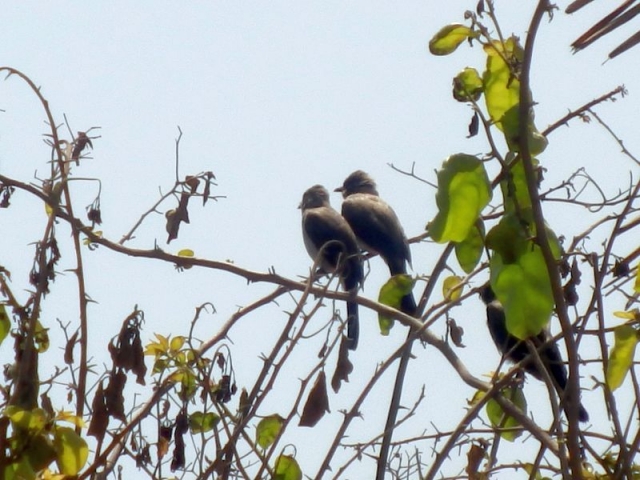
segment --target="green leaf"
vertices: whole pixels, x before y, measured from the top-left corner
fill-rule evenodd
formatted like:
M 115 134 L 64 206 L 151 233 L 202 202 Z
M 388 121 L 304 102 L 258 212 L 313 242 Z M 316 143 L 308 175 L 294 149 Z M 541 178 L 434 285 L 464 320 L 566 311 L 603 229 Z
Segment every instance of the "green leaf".
M 547 325 L 555 304 L 545 261 L 541 249 L 531 238 L 533 233 L 521 224 L 517 215 L 513 213 L 504 215 L 500 222 L 487 233 L 486 244 L 493 252 L 490 259 L 491 285 L 493 290 L 505 309 L 506 325 L 509 332 L 519 338 L 524 339 L 537 334 Z M 561 253 L 561 247 L 559 241 L 553 231 L 547 227 L 546 231 L 554 258 L 559 260 Z
M 273 443 L 279 434 L 283 425 L 284 420 L 280 415 L 275 414 L 263 418 L 259 423 L 256 430 L 256 441 L 261 448 L 266 449 Z
M 213 412 L 193 412 L 189 417 L 189 426 L 192 433 L 205 433 L 212 430 L 221 418 Z
M 500 432 L 500 436 L 506 440 L 512 442 L 522 434 L 521 424 L 515 419 L 505 413 L 500 405 L 492 398 L 486 403 L 486 413 L 492 425 L 497 428 L 507 428 L 515 430 L 503 431 Z M 510 400 L 521 412 L 525 413 L 527 408 L 527 402 L 521 388 L 515 387 L 509 387 L 501 390 L 502 396 Z
M 511 37 L 503 43 L 495 41 L 485 45 L 484 50 L 487 55 L 486 67 L 483 77 L 485 100 L 488 112 L 491 119 L 501 131 L 505 132 L 503 122 L 506 112 L 517 110 L 519 99 L 520 83 L 512 73 L 510 64 L 515 65 L 520 64 L 523 59 L 523 50 L 516 37 Z
M 629 311 L 617 311 L 613 312 L 613 315 L 618 318 L 626 319 L 627 320 L 635 320 L 636 322 L 640 322 L 640 309 L 636 308 Z
M 412 291 L 415 281 L 410 275 L 405 274 L 393 275 L 381 288 L 378 299 L 379 303 L 398 309 L 400 308 L 402 298 L 407 295 Z M 378 319 L 381 332 L 382 335 L 388 335 L 394 324 L 394 319 L 381 314 L 379 314 Z
M 49 417 L 45 410 L 38 408 L 31 410 L 25 410 L 16 406 L 9 406 L 4 410 L 4 415 L 9 418 L 14 428 L 21 430 L 28 431 L 31 436 L 36 435 L 44 429 L 49 420 Z
M 443 297 L 448 301 L 454 301 L 460 298 L 463 290 L 463 286 L 461 286 L 462 278 L 458 276 L 449 276 L 444 279 L 443 284 Z
M 7 480 L 15 480 L 36 479 L 36 473 L 27 458 L 21 458 L 19 461 L 13 462 L 8 465 L 4 468 L 4 472 L 0 471 L 0 478 Z
M 468 274 L 472 272 L 478 264 L 482 256 L 484 248 L 484 242 L 485 232 L 484 223 L 480 218 L 470 229 L 466 238 L 461 242 L 455 244 L 455 253 L 459 264 L 463 271 Z
M 80 437 L 74 430 L 68 427 L 57 427 L 54 436 L 54 446 L 57 453 L 57 457 L 56 461 L 61 473 L 72 476 L 78 474 L 85 464 L 88 457 L 88 446 L 85 440 Z
M 178 250 L 177 256 L 186 257 L 194 257 L 194 251 L 190 249 L 183 249 L 179 251 Z
M 520 83 L 513 71 L 521 64 L 524 52 L 516 37 L 511 37 L 503 43 L 495 41 L 484 46 L 487 57 L 486 69 L 483 75 L 484 90 L 487 109 L 491 119 L 504 134 L 510 151 L 519 152 L 519 107 Z M 531 155 L 536 155 L 544 151 L 548 143 L 545 137 L 541 135 L 534 125 L 533 112 L 531 110 L 528 120 L 528 144 Z
M 615 344 L 611 351 L 606 374 L 606 383 L 612 392 L 621 386 L 633 362 L 636 346 L 638 342 L 638 331 L 628 323 L 615 328 Z
M 516 263 L 506 265 L 500 262 L 500 255 L 493 255 L 490 262 L 491 278 L 491 286 L 497 297 L 504 307 L 507 330 L 519 339 L 525 339 L 538 334 L 548 323 L 553 311 L 554 303 L 553 295 L 544 259 L 539 248 L 535 246 L 533 250 L 521 256 Z
M 7 313 L 5 304 L 0 304 L 0 346 L 4 340 L 7 336 L 9 332 L 11 327 L 11 323 L 9 317 Z
M 180 378 L 181 386 L 180 395 L 183 400 L 191 399 L 196 392 L 198 386 L 198 382 L 194 372 L 187 368 L 181 369 L 182 373 Z
M 184 345 L 185 341 L 186 340 L 184 336 L 174 336 L 170 341 L 170 350 L 174 352 L 179 351 L 182 347 Z
M 444 27 L 432 37 L 429 43 L 429 50 L 431 54 L 439 56 L 448 55 L 454 52 L 460 44 L 469 38 L 474 38 L 478 35 L 470 28 L 461 24 L 451 24 Z
M 640 293 L 640 266 L 638 266 L 637 269 L 636 276 L 634 284 L 634 292 L 636 293 Z
M 519 126 L 519 103 L 507 111 L 502 118 L 501 123 L 505 138 L 510 151 L 519 153 L 520 149 L 519 139 L 520 135 Z M 548 145 L 548 141 L 537 129 L 534 123 L 533 114 L 533 109 L 529 113 L 527 131 L 529 152 L 533 156 L 537 155 L 544 151 Z
M 453 96 L 457 101 L 462 102 L 477 101 L 480 97 L 484 88 L 482 79 L 476 69 L 471 67 L 467 67 L 455 76 L 453 82 Z
M 536 480 L 551 480 L 551 477 L 543 476 L 540 472 L 540 465 L 536 465 L 529 463 L 525 463 L 527 464 L 522 465 L 523 469 L 528 473 L 530 478 L 534 478 Z M 586 474 L 584 478 L 590 480 L 594 480 L 600 477 L 597 477 L 591 474 Z M 534 477 L 530 476 L 535 473 Z
M 300 467 L 294 457 L 287 455 L 280 455 L 276 461 L 273 480 L 301 480 L 303 475 Z
M 436 194 L 436 202 L 439 209 L 435 219 L 429 224 L 428 229 L 430 236 L 437 242 L 442 243 L 451 241 L 462 242 L 468 237 L 469 232 L 476 222 L 482 209 L 488 204 L 492 196 L 491 186 L 486 171 L 482 162 L 474 156 L 463 154 L 456 154 L 447 159 L 438 173 L 438 190 Z
M 498 253 L 502 258 L 502 262 L 506 264 L 517 263 L 520 257 L 538 247 L 532 240 L 536 232 L 533 224 L 522 223 L 520 216 L 513 212 L 504 215 L 498 224 L 493 227 L 488 233 L 486 237 L 486 247 Z M 554 231 L 547 226 L 545 230 L 554 259 L 559 260 L 562 254 L 562 247 Z
M 29 443 L 29 446 L 25 452 L 25 456 L 32 468 L 36 471 L 42 470 L 52 463 L 56 458 L 56 450 L 48 437 L 44 434 L 40 434 L 31 439 Z
M 37 350 L 39 353 L 43 353 L 48 350 L 50 345 L 50 341 L 48 335 L 48 329 L 43 327 L 39 320 L 37 320 L 36 325 L 34 340 L 36 344 Z
M 530 237 L 534 234 L 520 222 L 516 214 L 505 214 L 501 219 L 486 235 L 486 246 L 500 256 L 503 264 L 511 264 L 517 262 L 518 258 L 527 252 L 531 247 Z
M 533 223 L 531 208 L 531 198 L 526 179 L 523 163 L 518 155 L 509 164 L 509 173 L 504 180 L 501 181 L 500 185 L 505 203 L 505 213 L 519 213 L 520 217 L 529 222 Z M 534 167 L 538 167 L 539 163 L 537 159 L 532 159 Z
M 167 368 L 169 364 L 167 360 L 163 359 L 159 359 L 154 362 L 154 363 L 152 371 L 153 374 L 161 373 L 162 372 Z

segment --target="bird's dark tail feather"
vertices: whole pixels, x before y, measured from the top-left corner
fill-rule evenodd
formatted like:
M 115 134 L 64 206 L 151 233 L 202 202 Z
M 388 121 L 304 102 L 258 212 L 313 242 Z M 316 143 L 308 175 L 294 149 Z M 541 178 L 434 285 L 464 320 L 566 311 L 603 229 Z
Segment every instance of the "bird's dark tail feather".
M 359 334 L 358 304 L 354 302 L 347 302 L 347 347 L 351 350 L 356 350 L 358 344 Z
M 409 293 L 408 295 L 404 296 L 401 300 L 400 310 L 404 313 L 413 317 L 417 314 L 417 306 L 413 294 Z
M 589 415 L 585 408 L 580 404 L 578 416 L 579 421 L 582 422 L 587 422 L 589 419 Z

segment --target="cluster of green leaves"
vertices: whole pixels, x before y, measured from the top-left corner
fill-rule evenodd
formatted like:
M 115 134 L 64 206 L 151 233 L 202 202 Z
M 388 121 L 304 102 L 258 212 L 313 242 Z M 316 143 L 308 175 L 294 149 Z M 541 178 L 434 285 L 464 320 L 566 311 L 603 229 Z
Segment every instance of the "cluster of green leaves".
M 216 362 L 204 358 L 188 344 L 187 338 L 182 336 L 168 337 L 155 333 L 155 340 L 146 345 L 145 354 L 153 357 L 153 374 L 158 376 L 158 382 L 166 381 L 178 389 L 178 394 L 184 405 L 182 412 L 186 413 L 187 407 L 198 394 L 203 401 L 204 409 L 191 411 L 186 414 L 188 428 L 192 434 L 204 434 L 215 431 L 220 423 L 223 415 L 226 421 L 233 423 L 241 422 L 244 416 L 243 405 L 246 401 L 244 392 L 240 399 L 240 412 L 236 415 L 221 407 L 237 392 L 230 373 L 226 371 L 228 362 L 221 353 L 215 354 Z M 275 414 L 262 418 L 255 428 L 255 444 L 263 450 L 267 450 L 279 437 L 284 426 L 284 418 Z M 281 480 L 300 480 L 303 474 L 293 455 L 282 453 L 276 459 L 273 467 L 274 479 Z M 209 373 L 214 365 L 218 365 L 224 373 L 216 383 L 209 379 Z M 168 441 L 165 441 L 163 451 L 168 452 Z M 207 399 L 214 400 L 207 408 Z
M 153 356 L 153 363 L 152 374 L 159 374 L 161 378 L 168 375 L 168 380 L 172 383 L 181 387 L 179 394 L 182 399 L 187 400 L 191 399 L 195 393 L 198 385 L 198 371 L 194 366 L 194 362 L 198 359 L 199 367 L 205 369 L 210 361 L 207 359 L 199 358 L 194 350 L 188 346 L 185 347 L 186 339 L 184 336 L 166 337 L 160 334 L 155 333 L 155 341 L 148 343 L 143 354 L 149 356 Z
M 490 138 L 497 131 L 503 136 L 507 151 L 501 154 L 492 140 L 493 152 L 486 158 L 461 153 L 449 156 L 438 173 L 438 188 L 436 199 L 438 214 L 428 226 L 429 235 L 437 242 L 454 242 L 458 264 L 467 275 L 476 269 L 485 250 L 489 253 L 490 285 L 504 308 L 507 330 L 517 338 L 526 339 L 537 335 L 549 322 L 555 305 L 547 264 L 543 255 L 533 213 L 532 188 L 538 188 L 540 165 L 538 157 L 547 147 L 547 140 L 535 126 L 531 91 L 521 92 L 520 71 L 524 52 L 517 38 L 492 38 L 471 13 L 471 25 L 453 24 L 442 28 L 430 41 L 429 48 L 433 55 L 450 55 L 464 43 L 481 44 L 486 66 L 481 74 L 473 67 L 465 67 L 453 80 L 453 96 L 455 100 L 470 104 L 475 112 L 469 128 L 470 135 L 477 134 L 480 117 Z M 607 387 L 612 391 L 620 387 L 633 364 L 636 347 L 640 339 L 640 316 L 637 310 L 616 313 L 629 322 L 614 328 L 615 343 L 609 354 L 605 375 Z M 522 431 L 517 421 L 506 414 L 495 400 L 489 399 L 486 408 L 487 416 L 494 427 L 499 428 L 501 437 L 514 441 Z M 482 213 L 492 199 L 494 185 L 499 186 L 502 208 L 492 210 L 492 218 L 497 220 L 486 234 Z M 560 266 L 563 253 L 557 234 L 545 223 L 545 236 L 554 260 Z M 509 385 L 500 392 L 522 411 L 526 412 L 526 401 L 520 387 Z M 488 161 L 500 161 L 500 174 L 492 185 L 484 167 Z M 525 116 L 526 128 L 520 128 L 523 117 L 520 106 L 521 98 L 526 98 L 529 109 Z M 530 169 L 527 175 L 521 148 L 526 143 Z M 445 293 L 463 279 L 451 276 L 445 288 Z M 640 267 L 633 287 L 636 294 L 640 293 Z M 521 142 L 521 131 L 526 131 L 526 142 Z M 479 391 L 476 401 L 484 395 Z
M 520 151 L 520 109 L 521 87 L 519 75 L 524 52 L 517 38 L 499 39 L 490 37 L 485 29 L 472 22 L 472 26 L 457 24 L 444 27 L 432 39 L 429 46 L 433 55 L 449 55 L 466 41 L 481 44 L 485 59 L 485 68 L 481 75 L 475 68 L 466 67 L 453 79 L 453 97 L 458 101 L 471 104 L 475 114 L 470 131 L 472 135 L 477 133 L 478 116 L 481 115 L 488 129 L 495 127 L 503 136 L 506 146 L 506 153 L 493 152 L 489 159 L 462 153 L 450 156 L 439 171 L 436 199 L 438 214 L 428 226 L 428 233 L 437 243 L 454 242 L 457 261 L 467 275 L 477 267 L 485 250 L 489 251 L 490 284 L 505 311 L 507 330 L 517 338 L 524 339 L 537 335 L 549 322 L 554 306 L 554 300 L 547 267 L 542 251 L 535 239 L 536 231 L 532 208 L 531 193 Z M 491 160 L 500 162 L 501 172 L 497 180 L 502 198 L 501 204 L 503 208 L 496 213 L 497 221 L 486 234 L 482 213 L 493 197 L 493 188 L 484 164 Z M 527 116 L 527 142 L 533 168 L 538 169 L 539 162 L 535 156 L 543 152 L 548 142 L 535 127 L 533 111 L 531 107 Z M 499 405 L 490 401 L 487 407 L 488 416 L 495 426 L 505 425 Z M 547 235 L 555 260 L 561 260 L 561 248 L 555 234 L 547 227 Z M 508 431 L 504 436 L 512 441 L 516 437 Z M 513 398 L 513 392 L 502 392 Z M 526 92 L 526 97 L 531 98 L 531 92 Z M 484 107 L 479 103 L 484 97 Z
M 40 408 L 28 410 L 15 406 L 8 406 L 1 415 L 10 422 L 11 433 L 3 442 L 3 448 L 7 448 L 6 455 L 8 463 L 4 468 L 1 477 L 6 480 L 29 478 L 35 478 L 37 471 L 42 478 L 61 479 L 78 474 L 86 463 L 89 452 L 88 445 L 75 429 L 68 426 L 62 426 L 61 423 L 69 423 L 79 428 L 83 427 L 83 421 L 70 413 L 64 411 L 53 414 Z M 52 473 L 49 468 L 55 462 L 59 473 Z
M 192 399 L 197 392 L 199 386 L 206 387 L 208 392 L 215 395 L 219 394 L 220 399 L 228 398 L 230 385 L 225 380 L 215 385 L 202 381 L 202 373 L 208 370 L 211 365 L 211 361 L 198 355 L 186 342 L 186 338 L 182 336 L 166 337 L 156 333 L 155 340 L 149 343 L 145 349 L 145 355 L 154 357 L 152 372 L 160 378 L 166 377 L 168 381 L 179 388 L 179 395 L 182 400 L 187 401 Z M 214 429 L 220 419 L 219 415 L 214 412 L 194 411 L 188 417 L 188 423 L 192 433 L 205 433 Z
M 276 414 L 262 418 L 256 428 L 256 442 L 258 446 L 265 450 L 271 446 L 280 435 L 284 426 L 285 420 L 280 416 Z M 282 453 L 276 459 L 272 478 L 275 480 L 301 480 L 303 475 L 300 467 L 294 456 Z
M 504 208 L 496 225 L 486 234 L 481 212 L 492 199 L 492 187 L 482 159 L 469 154 L 456 154 L 448 158 L 438 173 L 438 188 L 436 199 L 438 214 L 428 227 L 430 236 L 437 242 L 455 242 L 458 262 L 465 273 L 471 273 L 480 261 L 484 247 L 492 252 L 490 259 L 491 286 L 505 308 L 508 330 L 518 338 L 525 339 L 540 332 L 549 321 L 554 303 L 545 261 L 540 248 L 534 241 L 535 228 L 531 206 L 531 197 L 519 148 L 520 114 L 520 83 L 518 76 L 523 53 L 517 38 L 512 37 L 503 41 L 487 37 L 479 30 L 462 25 L 450 25 L 438 32 L 429 43 L 432 54 L 442 55 L 451 53 L 466 40 L 481 42 L 485 56 L 485 69 L 481 76 L 475 68 L 467 67 L 454 78 L 454 99 L 472 103 L 477 115 L 481 108 L 477 102 L 483 97 L 490 124 L 502 131 L 508 150 L 503 160 L 500 186 Z M 530 153 L 536 155 L 542 152 L 548 141 L 536 130 L 531 109 L 527 125 Z M 547 230 L 556 259 L 560 259 L 560 246 L 552 230 Z M 539 162 L 533 158 L 534 166 Z

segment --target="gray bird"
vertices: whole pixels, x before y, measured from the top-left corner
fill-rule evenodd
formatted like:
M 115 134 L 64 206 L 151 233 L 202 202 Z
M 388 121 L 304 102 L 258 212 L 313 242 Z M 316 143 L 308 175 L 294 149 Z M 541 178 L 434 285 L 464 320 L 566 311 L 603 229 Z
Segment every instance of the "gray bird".
M 503 306 L 497 299 L 490 286 L 486 285 L 480 292 L 481 298 L 487 307 L 487 324 L 493 340 L 500 353 L 514 363 L 522 363 L 523 369 L 529 374 L 542 382 L 543 376 L 532 356 L 527 342 L 520 340 L 508 332 L 506 325 L 506 319 Z M 567 371 L 557 344 L 551 341 L 551 334 L 544 328 L 538 335 L 530 338 L 532 346 L 537 350 L 542 364 L 553 381 L 561 396 L 566 388 L 568 380 Z M 587 422 L 590 416 L 580 403 L 578 417 L 581 422 Z
M 360 253 L 355 234 L 345 219 L 330 205 L 329 194 L 326 188 L 321 185 L 315 185 L 304 192 L 302 201 L 299 207 L 302 211 L 302 228 L 304 243 L 308 253 L 315 261 L 320 251 L 323 255 L 319 262 L 323 271 L 329 273 L 338 272 L 343 288 L 348 292 L 355 295 L 363 279 L 363 271 Z M 358 306 L 357 302 L 347 301 L 347 332 L 348 348 L 353 350 L 357 349 L 359 331 Z
M 407 274 L 407 264 L 411 265 L 411 254 L 408 242 L 403 229 L 395 212 L 386 202 L 379 197 L 375 182 L 365 171 L 357 170 L 347 177 L 342 186 L 334 190 L 343 194 L 342 214 L 353 230 L 361 246 L 368 251 L 379 254 L 387 264 L 391 275 Z M 417 309 L 414 296 L 410 293 L 402 299 L 401 310 L 408 315 L 415 316 Z

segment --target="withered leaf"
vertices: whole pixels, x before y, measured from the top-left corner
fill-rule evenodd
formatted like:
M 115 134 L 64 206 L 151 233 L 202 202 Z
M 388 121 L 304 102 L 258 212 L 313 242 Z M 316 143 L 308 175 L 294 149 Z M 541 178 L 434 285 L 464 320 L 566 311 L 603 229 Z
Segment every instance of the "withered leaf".
M 464 330 L 462 327 L 458 326 L 454 319 L 449 319 L 447 322 L 451 339 L 455 346 L 461 348 L 466 348 L 462 341 L 464 334 Z
M 158 440 L 158 446 L 157 444 L 158 452 L 158 456 L 160 460 L 168 453 L 169 445 L 171 441 L 173 433 L 173 425 L 165 423 L 159 427 Z
M 240 418 L 244 419 L 249 412 L 251 405 L 249 401 L 249 395 L 246 389 L 244 387 L 241 392 L 238 409 Z
M 88 209 L 87 213 L 87 217 L 90 222 L 95 225 L 95 224 L 100 225 L 102 224 L 101 211 L 99 207 L 97 208 L 92 206 L 92 207 Z
M 574 306 L 578 303 L 579 297 L 576 288 L 575 284 L 573 280 L 569 280 L 563 288 L 563 293 L 566 303 L 570 306 Z
M 575 284 L 576 285 L 580 285 L 581 281 L 581 275 L 582 275 L 580 270 L 576 259 L 574 257 L 574 260 L 571 267 L 571 279 Z
M 177 238 L 180 225 L 180 220 L 177 214 L 177 209 L 172 209 L 165 212 L 166 224 L 165 228 L 168 234 L 168 238 L 167 243 L 169 243 L 176 238 Z
M 139 334 L 139 330 L 138 333 L 133 340 L 131 347 L 133 355 L 133 360 L 132 370 L 136 375 L 136 380 L 138 384 L 142 385 L 146 384 L 144 379 L 147 369 L 144 360 L 144 352 Z
M 179 229 L 182 222 L 189 224 L 190 223 L 188 211 L 188 203 L 190 198 L 190 194 L 184 191 L 181 195 L 177 209 L 173 209 L 166 212 L 165 216 L 167 220 L 166 227 L 167 233 L 169 234 L 167 243 L 169 243 L 178 236 Z
M 188 417 L 184 408 L 180 412 L 176 418 L 175 429 L 175 436 L 177 437 L 178 435 L 182 436 L 187 432 L 189 428 L 189 424 Z
M 159 418 L 162 419 L 166 417 L 170 409 L 171 404 L 170 404 L 169 400 L 164 400 L 162 403 L 162 407 L 159 416 Z
M 203 194 L 203 206 L 206 205 L 210 195 L 210 189 L 214 179 L 215 181 L 215 176 L 211 171 L 207 171 L 205 175 L 207 180 L 205 186 L 205 188 Z
M 15 187 L 12 186 L 0 185 L 0 208 L 7 208 L 10 206 L 10 202 L 11 196 L 15 191 Z
M 175 446 L 173 452 L 172 462 L 170 467 L 172 472 L 184 468 L 186 462 L 185 457 L 185 445 L 184 440 L 182 435 L 180 436 L 176 436 L 175 441 Z
M 614 277 L 618 277 L 627 276 L 630 272 L 630 268 L 628 262 L 624 261 L 617 260 L 614 265 L 613 272 Z
M 157 446 L 158 452 L 158 459 L 161 460 L 168 452 L 170 442 L 165 439 L 166 438 L 160 437 L 158 440 Z
M 190 198 L 190 194 L 186 192 L 182 192 L 177 210 L 177 213 L 180 220 L 188 224 L 190 223 L 188 211 L 188 203 Z
M 74 359 L 73 358 L 73 349 L 76 343 L 78 338 L 79 332 L 76 331 L 69 339 L 66 344 L 65 348 L 64 357 L 64 362 L 67 364 L 73 364 Z
M 51 417 L 55 417 L 55 412 L 51 401 L 46 392 L 40 395 L 41 402 L 41 406 Z
M 348 357 L 349 355 L 348 343 L 346 337 L 342 337 L 341 343 L 339 349 L 338 359 L 335 371 L 331 381 L 332 390 L 337 393 L 341 386 L 342 381 L 349 382 L 349 375 L 353 370 L 353 366 Z
M 108 426 L 109 420 L 109 416 L 108 409 L 102 382 L 100 382 L 96 391 L 92 404 L 92 414 L 87 434 L 95 437 L 99 443 L 102 442 Z
M 226 362 L 224 355 L 225 354 L 223 354 L 219 352 L 216 356 L 216 363 L 218 367 L 222 370 L 224 370 L 224 369 Z
M 72 160 L 75 160 L 77 164 L 81 154 L 84 149 L 88 146 L 93 149 L 93 146 L 91 140 L 86 134 L 85 132 L 78 132 L 78 135 L 75 141 L 73 150 L 72 151 Z
M 231 377 L 230 375 L 223 375 L 220 381 L 216 390 L 216 401 L 222 403 L 226 403 L 230 400 L 232 396 L 232 392 Z
M 479 469 L 484 457 L 487 446 L 484 444 L 473 443 L 467 454 L 468 462 L 466 469 L 466 472 L 470 480 L 475 480 L 479 479 Z
M 326 376 L 324 371 L 321 371 L 318 376 L 314 385 L 310 392 L 304 407 L 302 415 L 299 424 L 300 426 L 311 427 L 315 426 L 324 415 L 326 412 L 330 412 L 326 381 Z
M 146 366 L 144 362 L 144 352 L 140 336 L 140 322 L 138 318 L 139 312 L 135 311 L 124 321 L 120 332 L 116 340 L 112 341 L 109 346 L 109 350 L 114 366 L 121 368 L 127 371 L 133 371 L 137 377 L 137 384 L 145 385 Z
M 183 407 L 176 419 L 174 436 L 175 440 L 174 439 L 175 444 L 171 466 L 171 471 L 184 468 L 185 464 L 185 450 L 184 435 L 188 430 L 188 417 Z
M 122 370 L 118 370 L 116 373 L 112 373 L 110 376 L 109 382 L 105 391 L 105 402 L 107 410 L 110 416 L 126 423 L 126 419 L 124 407 L 124 399 L 123 392 L 126 381 L 126 375 Z
M 195 176 L 187 175 L 185 178 L 185 184 L 188 186 L 192 193 L 195 193 L 200 182 L 200 180 Z
M 479 116 L 477 112 L 474 112 L 474 114 L 468 126 L 468 133 L 467 138 L 469 138 L 473 137 L 477 135 L 479 130 Z
M 151 463 L 150 449 L 149 445 L 145 445 L 136 456 L 135 458 L 137 467 L 140 468 Z

